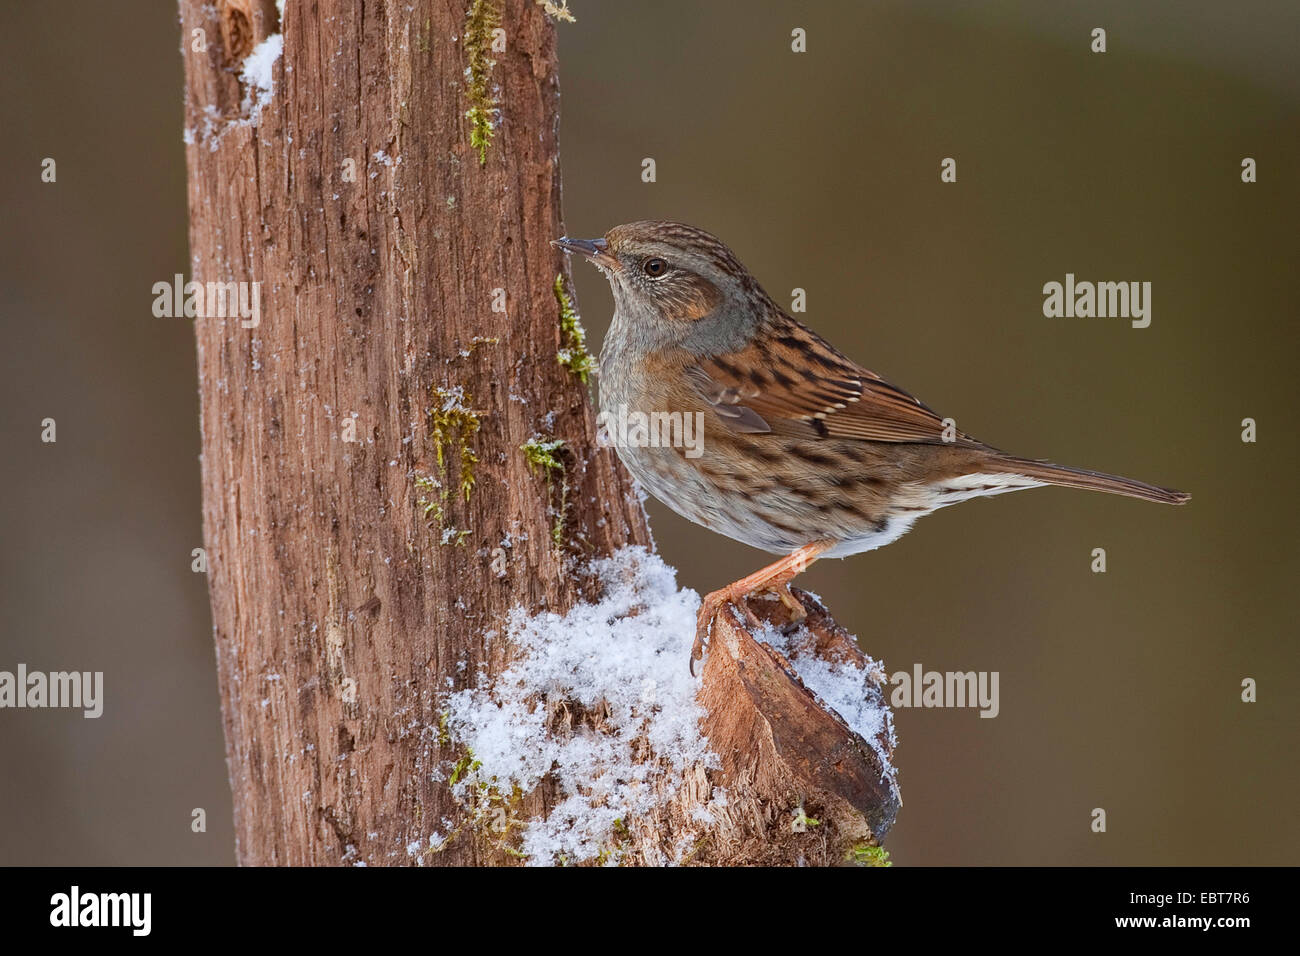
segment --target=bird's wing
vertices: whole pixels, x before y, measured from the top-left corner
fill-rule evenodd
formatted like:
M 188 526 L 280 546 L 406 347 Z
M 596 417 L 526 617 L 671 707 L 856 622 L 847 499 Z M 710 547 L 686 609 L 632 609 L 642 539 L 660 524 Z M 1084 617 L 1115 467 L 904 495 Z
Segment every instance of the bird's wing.
M 764 335 L 762 342 L 725 355 L 702 359 L 686 371 L 689 381 L 733 431 L 755 433 L 769 432 L 812 437 L 912 443 L 976 445 L 982 444 L 953 428 L 945 434 L 945 420 L 910 394 L 850 360 L 810 330 L 788 318 Z

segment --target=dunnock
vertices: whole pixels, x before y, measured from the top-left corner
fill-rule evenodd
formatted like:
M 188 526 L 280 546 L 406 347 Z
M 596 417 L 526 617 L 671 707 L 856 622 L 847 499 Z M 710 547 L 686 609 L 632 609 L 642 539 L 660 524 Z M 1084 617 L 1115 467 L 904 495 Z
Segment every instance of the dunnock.
M 700 658 L 711 623 L 722 606 L 733 601 L 753 621 L 744 599 L 753 592 L 772 591 L 799 617 L 803 610 L 787 588 L 790 581 L 818 557 L 840 557 L 881 547 L 899 538 L 922 515 L 971 498 L 1048 485 L 1109 492 L 1169 504 L 1183 504 L 1190 495 L 1131 479 L 1011 456 L 944 425 L 942 418 L 912 396 L 849 359 L 774 303 L 724 243 L 700 229 L 671 221 L 642 221 L 616 226 L 599 240 L 560 238 L 554 245 L 581 255 L 604 272 L 612 288 L 616 310 L 599 361 L 600 406 L 605 415 L 702 415 L 703 440 L 696 449 L 650 442 L 617 442 L 619 458 L 649 492 L 684 517 L 742 542 L 785 557 L 702 599 L 690 667 Z

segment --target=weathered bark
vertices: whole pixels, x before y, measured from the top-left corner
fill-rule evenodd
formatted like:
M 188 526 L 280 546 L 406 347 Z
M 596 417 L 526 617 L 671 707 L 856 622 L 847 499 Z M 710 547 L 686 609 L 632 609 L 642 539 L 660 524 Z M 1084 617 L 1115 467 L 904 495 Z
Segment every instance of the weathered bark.
M 561 235 L 555 28 L 532 0 L 390 3 L 338 0 L 288 3 L 282 25 L 270 0 L 182 0 L 192 280 L 260 283 L 260 323 L 250 329 L 236 317 L 199 316 L 195 321 L 201 394 L 205 541 L 239 861 L 248 864 L 431 863 L 419 850 L 458 813 L 439 771 L 457 750 L 440 728 L 439 695 L 503 664 L 486 656 L 485 634 L 501 630 L 510 607 L 565 609 L 583 597 L 580 560 L 650 541 L 642 510 L 611 450 L 597 448 L 587 388 L 555 355 L 566 345 L 554 283 L 568 268 L 548 240 Z M 284 45 L 265 104 L 240 76 L 241 61 L 258 43 L 279 30 Z M 505 863 L 510 857 L 491 841 L 469 838 L 449 844 L 432 863 Z M 562 440 L 563 476 L 535 472 L 520 446 L 532 439 Z M 545 785 L 522 799 L 524 815 L 544 813 L 551 795 Z M 488 48 L 497 10 L 506 50 L 475 56 Z M 499 109 L 487 144 L 481 119 Z
M 825 708 L 797 677 L 796 667 L 811 658 L 871 670 L 873 664 L 813 595 L 796 588 L 792 590 L 809 613 L 799 632 L 797 665 L 753 635 L 736 609 L 726 606 L 715 619 L 699 697 L 706 714 L 701 726 L 722 766 L 712 771 L 699 764 L 686 773 L 684 785 L 662 798 L 659 815 L 634 827 L 626 860 L 644 865 L 664 863 L 676 832 L 692 832 L 691 822 L 705 808 L 713 820 L 683 862 L 705 865 L 838 865 L 852 861 L 877 866 L 883 859 L 875 850 L 893 823 L 902 803 L 892 767 L 893 735 L 887 722 L 871 742 L 857 735 L 836 712 Z M 790 627 L 790 613 L 779 601 L 750 603 L 760 620 L 777 627 Z M 886 675 L 873 672 L 868 697 L 879 710 L 886 712 Z M 726 788 L 725 807 L 707 806 L 714 785 Z

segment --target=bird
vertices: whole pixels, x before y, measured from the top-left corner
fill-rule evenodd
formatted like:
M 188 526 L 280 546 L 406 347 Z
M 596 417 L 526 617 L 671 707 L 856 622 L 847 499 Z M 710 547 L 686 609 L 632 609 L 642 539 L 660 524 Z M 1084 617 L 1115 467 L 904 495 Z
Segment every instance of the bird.
M 592 264 L 606 276 L 614 296 L 614 313 L 597 362 L 600 414 L 671 422 L 674 413 L 700 423 L 698 448 L 629 430 L 634 439 L 613 442 L 620 461 L 647 492 L 685 518 L 781 559 L 702 598 L 689 664 L 692 673 L 702 657 L 714 619 L 724 606 L 733 605 L 753 624 L 758 620 L 745 601 L 759 593 L 774 593 L 799 621 L 807 614 L 788 586 L 817 559 L 843 557 L 886 546 L 907 532 L 919 517 L 966 500 L 1044 486 L 1102 491 L 1165 504 L 1185 504 L 1188 493 L 1120 476 L 1010 455 L 962 432 L 914 396 L 852 360 L 783 309 L 763 289 L 728 246 L 712 234 L 680 221 L 646 220 L 616 225 L 599 239 L 558 238 L 551 244 Z

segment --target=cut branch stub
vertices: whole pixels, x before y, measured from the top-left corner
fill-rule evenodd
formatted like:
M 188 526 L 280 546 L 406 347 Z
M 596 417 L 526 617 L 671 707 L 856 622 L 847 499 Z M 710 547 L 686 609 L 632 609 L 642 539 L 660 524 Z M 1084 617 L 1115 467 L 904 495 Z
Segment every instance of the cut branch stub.
M 893 742 L 887 718 L 872 745 L 805 687 L 788 658 L 753 634 L 736 609 L 727 606 L 715 618 L 699 699 L 706 712 L 703 729 L 721 762 L 722 784 L 730 798 L 725 816 L 735 824 L 726 836 L 745 845 L 730 844 L 727 855 L 758 863 L 791 862 L 793 849 L 799 846 L 806 864 L 828 864 L 850 859 L 857 848 L 879 843 L 895 820 L 901 801 L 890 761 Z M 793 640 L 792 654 L 801 659 L 810 655 L 837 666 L 849 665 L 869 670 L 875 666 L 811 594 L 794 592 L 809 613 Z M 778 602 L 751 602 L 759 617 L 777 628 L 790 624 L 789 612 Z M 887 715 L 883 673 L 873 675 L 874 703 Z M 814 827 L 821 840 L 807 841 L 808 826 Z M 754 827 L 759 818 L 767 825 Z
M 255 46 L 279 29 L 279 19 L 274 0 L 222 0 L 218 9 L 223 47 L 228 62 L 236 64 L 249 54 Z

